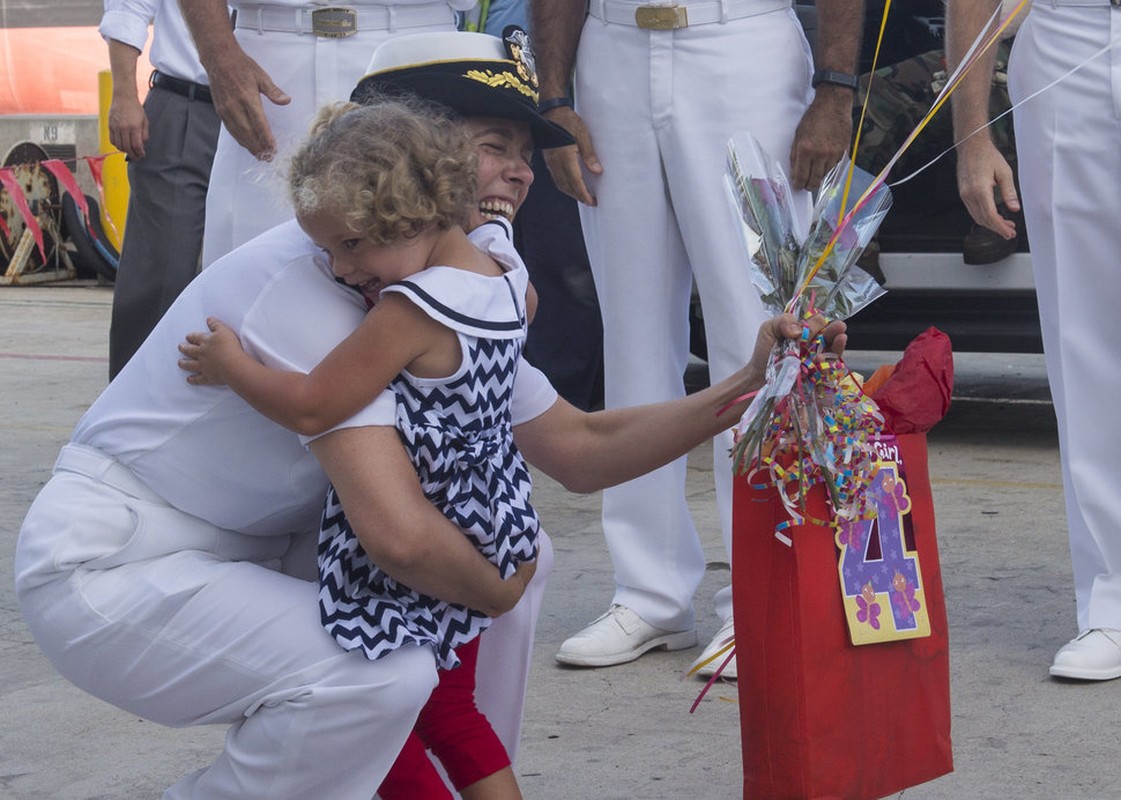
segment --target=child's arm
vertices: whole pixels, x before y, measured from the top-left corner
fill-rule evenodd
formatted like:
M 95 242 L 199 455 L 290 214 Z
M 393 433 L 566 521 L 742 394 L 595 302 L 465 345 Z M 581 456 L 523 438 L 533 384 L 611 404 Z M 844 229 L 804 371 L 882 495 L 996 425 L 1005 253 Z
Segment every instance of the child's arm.
M 396 295 L 387 295 L 371 310 L 361 325 L 322 360 L 309 374 L 268 368 L 243 350 L 234 331 L 215 319 L 207 320 L 211 333 L 191 333 L 178 348 L 184 357 L 178 364 L 191 374 L 187 380 L 195 385 L 220 385 L 225 383 L 263 415 L 302 435 L 315 436 L 339 424 L 373 401 L 402 370 L 455 335 L 406 299 Z

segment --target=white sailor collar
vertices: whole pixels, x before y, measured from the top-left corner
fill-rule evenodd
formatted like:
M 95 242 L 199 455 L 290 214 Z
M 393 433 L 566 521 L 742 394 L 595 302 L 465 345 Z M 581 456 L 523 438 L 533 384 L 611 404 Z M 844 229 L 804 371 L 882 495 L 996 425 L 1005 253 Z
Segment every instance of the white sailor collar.
M 435 320 L 454 330 L 479 338 L 506 339 L 524 336 L 526 330 L 525 307 L 528 277 L 524 264 L 512 246 L 512 230 L 507 220 L 491 220 L 467 234 L 474 245 L 498 262 L 505 272 L 500 276 L 487 276 L 448 266 L 432 266 L 405 279 L 386 286 L 381 293 L 394 292 L 403 294 Z

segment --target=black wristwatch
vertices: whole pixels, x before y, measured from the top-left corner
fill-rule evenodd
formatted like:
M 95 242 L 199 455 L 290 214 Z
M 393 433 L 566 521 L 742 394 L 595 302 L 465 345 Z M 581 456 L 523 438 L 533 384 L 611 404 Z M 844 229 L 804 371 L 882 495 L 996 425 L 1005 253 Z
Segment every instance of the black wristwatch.
M 854 75 L 838 71 L 826 69 L 819 69 L 814 72 L 811 81 L 811 86 L 815 88 L 822 83 L 845 87 L 854 90 L 858 88 L 858 78 Z
M 539 101 L 538 106 L 538 113 L 543 114 L 550 110 L 561 107 L 573 108 L 573 98 L 566 96 L 560 96 Z

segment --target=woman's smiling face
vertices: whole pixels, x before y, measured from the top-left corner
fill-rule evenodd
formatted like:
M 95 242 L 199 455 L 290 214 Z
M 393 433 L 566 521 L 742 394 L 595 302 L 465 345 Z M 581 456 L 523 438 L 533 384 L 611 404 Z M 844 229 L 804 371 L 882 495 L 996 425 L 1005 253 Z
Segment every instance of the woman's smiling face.
M 463 121 L 478 156 L 477 189 L 478 206 L 472 212 L 469 228 L 473 228 L 489 219 L 500 217 L 512 220 L 525 198 L 534 177 L 530 164 L 534 147 L 529 125 L 524 122 L 492 117 L 468 117 Z

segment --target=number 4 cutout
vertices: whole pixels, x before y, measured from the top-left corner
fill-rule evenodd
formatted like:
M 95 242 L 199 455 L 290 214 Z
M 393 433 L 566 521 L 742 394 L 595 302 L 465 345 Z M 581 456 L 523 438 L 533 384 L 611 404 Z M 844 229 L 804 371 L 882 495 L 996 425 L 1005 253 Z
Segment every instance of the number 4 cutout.
M 929 636 L 930 626 L 924 598 L 919 554 L 914 550 L 913 535 L 909 535 L 911 502 L 898 462 L 884 458 L 879 463 L 879 469 L 867 491 L 878 512 L 874 519 L 842 524 L 835 537 L 839 549 L 838 572 L 851 640 L 854 645 L 868 644 Z

